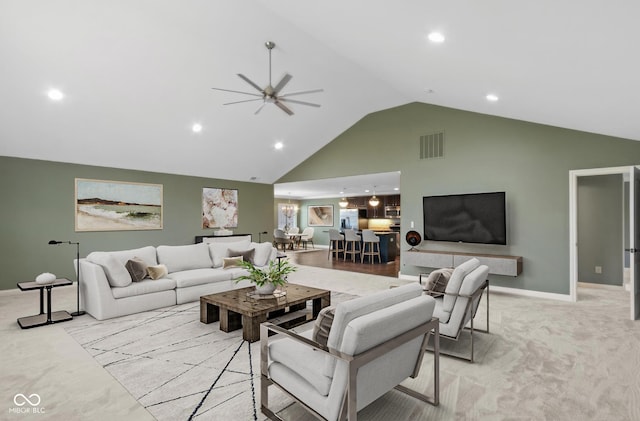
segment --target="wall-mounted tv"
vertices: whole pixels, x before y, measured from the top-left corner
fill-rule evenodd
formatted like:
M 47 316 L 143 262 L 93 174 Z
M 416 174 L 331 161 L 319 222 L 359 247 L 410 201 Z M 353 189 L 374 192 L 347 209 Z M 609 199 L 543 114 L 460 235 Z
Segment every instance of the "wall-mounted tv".
M 424 235 L 426 240 L 507 245 L 506 226 L 506 192 L 493 192 L 491 193 L 481 193 L 433 196 L 423 196 L 423 207 Z

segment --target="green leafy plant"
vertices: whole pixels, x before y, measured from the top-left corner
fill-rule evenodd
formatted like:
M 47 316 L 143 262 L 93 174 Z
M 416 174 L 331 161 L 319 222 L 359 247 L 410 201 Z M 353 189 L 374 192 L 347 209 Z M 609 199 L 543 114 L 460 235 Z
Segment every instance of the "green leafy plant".
M 243 275 L 235 279 L 235 283 L 244 280 L 249 280 L 259 287 L 261 287 L 267 284 L 272 284 L 277 286 L 281 286 L 287 283 L 287 275 L 297 270 L 297 267 L 293 266 L 290 262 L 286 260 L 278 262 L 271 260 L 268 266 L 261 268 L 256 267 L 251 261 L 243 261 L 238 264 L 240 266 L 248 271 L 249 275 Z

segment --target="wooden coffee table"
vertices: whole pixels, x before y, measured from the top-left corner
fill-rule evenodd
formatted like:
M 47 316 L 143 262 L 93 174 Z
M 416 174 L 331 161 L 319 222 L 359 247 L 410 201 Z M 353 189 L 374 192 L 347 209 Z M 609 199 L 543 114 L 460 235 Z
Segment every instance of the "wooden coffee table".
M 313 300 L 313 306 L 311 318 L 305 316 L 304 320 L 299 320 L 299 324 L 316 318 L 321 309 L 330 305 L 330 291 L 321 289 L 292 284 L 288 284 L 281 289 L 287 293 L 281 297 L 267 298 L 255 298 L 248 294 L 255 290 L 254 286 L 204 296 L 200 297 L 200 322 L 207 324 L 220 321 L 220 331 L 229 332 L 243 328 L 243 339 L 254 342 L 260 339 L 260 324 L 271 318 L 305 309 L 307 300 Z M 297 324 L 290 324 L 286 327 L 292 327 Z

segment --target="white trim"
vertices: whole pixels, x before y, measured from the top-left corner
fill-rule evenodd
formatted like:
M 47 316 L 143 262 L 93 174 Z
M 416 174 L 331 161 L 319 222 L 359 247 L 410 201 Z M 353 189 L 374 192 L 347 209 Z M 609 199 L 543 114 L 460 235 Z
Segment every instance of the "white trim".
M 581 288 L 601 289 L 605 290 L 622 291 L 624 290 L 624 286 L 620 285 L 606 284 L 602 284 L 586 282 L 580 282 L 579 280 L 578 285 Z
M 519 296 L 548 299 L 552 299 L 552 300 L 569 302 L 573 301 L 570 295 L 544 292 L 514 288 L 495 286 L 490 284 L 490 291 Z M 417 282 L 420 277 L 412 275 L 399 274 L 399 278 L 402 279 L 412 280 Z
M 21 292 L 22 292 L 21 290 L 17 288 L 12 288 L 14 289 L 0 290 L 0 295 L 11 295 L 16 294 L 16 295 Z
M 577 214 L 577 206 L 578 200 L 577 193 L 578 177 L 587 176 L 610 175 L 620 174 L 623 175 L 632 173 L 634 166 L 621 166 L 617 167 L 611 167 L 587 169 L 573 170 L 569 171 L 569 177 L 570 181 L 569 190 L 569 225 L 570 271 L 569 275 L 570 285 L 570 296 L 573 301 L 577 301 L 578 273 L 578 255 L 577 251 L 578 241 Z
M 490 285 L 490 291 L 519 296 L 556 300 L 557 301 L 572 302 L 574 301 L 570 295 L 566 294 L 561 294 L 522 289 L 505 287 Z

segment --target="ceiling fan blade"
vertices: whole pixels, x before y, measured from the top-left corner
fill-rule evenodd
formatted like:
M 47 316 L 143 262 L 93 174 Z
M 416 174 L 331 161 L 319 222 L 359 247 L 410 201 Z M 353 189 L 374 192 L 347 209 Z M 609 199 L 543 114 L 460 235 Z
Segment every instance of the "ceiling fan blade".
M 285 74 L 279 83 L 275 86 L 274 91 L 275 95 L 276 94 L 292 79 L 292 76 L 288 74 Z
M 256 101 L 263 100 L 263 98 L 257 98 L 253 99 L 245 100 L 230 102 L 222 104 L 225 105 L 229 105 L 241 103 L 247 102 L 251 102 Z
M 284 94 L 283 95 L 279 95 L 279 98 L 282 98 L 290 96 L 305 94 L 308 94 L 322 92 L 325 90 L 323 89 L 315 89 L 313 90 L 301 91 Z
M 257 90 L 262 93 L 264 93 L 262 88 L 261 88 L 256 84 L 245 76 L 241 74 L 237 74 L 238 76 L 253 87 Z
M 280 97 L 279 100 L 280 101 L 284 101 L 298 104 L 316 107 L 320 107 L 322 105 L 318 104 L 312 103 L 302 101 L 294 100 L 289 99 Z
M 273 103 L 277 106 L 289 115 L 291 115 L 290 116 L 294 114 L 292 110 L 291 110 L 282 103 L 280 101 L 276 101 Z
M 243 94 L 262 97 L 262 95 L 260 94 L 251 93 L 247 92 L 231 90 L 227 89 L 217 88 L 212 88 L 210 89 L 216 90 L 228 92 L 238 93 Z
M 262 103 L 255 112 L 254 115 L 257 115 L 262 109 L 265 106 L 266 102 L 266 101 Z

